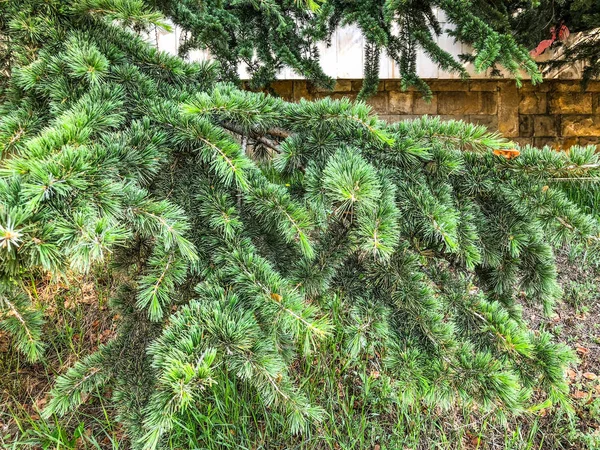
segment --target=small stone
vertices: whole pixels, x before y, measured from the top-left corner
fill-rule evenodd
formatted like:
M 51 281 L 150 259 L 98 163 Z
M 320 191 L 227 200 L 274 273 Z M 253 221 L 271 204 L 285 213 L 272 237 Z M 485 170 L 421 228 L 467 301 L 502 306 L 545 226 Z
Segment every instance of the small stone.
M 548 80 L 541 83 L 535 85 L 528 81 L 524 81 L 522 85 L 519 89 L 519 91 L 524 92 L 549 92 L 552 88 L 552 80 Z
M 331 90 L 323 87 L 315 86 L 313 91 L 320 93 L 345 92 L 349 92 L 352 91 L 352 80 L 336 80 L 334 87 Z
M 578 390 L 576 390 L 571 396 L 576 399 L 582 399 L 586 398 L 588 394 L 582 391 Z
M 397 114 L 388 114 L 384 115 L 379 115 L 379 119 L 380 119 L 388 123 L 395 123 L 405 119 L 406 116 L 404 116 Z
M 352 91 L 357 92 L 358 92 L 361 90 L 362 86 L 362 80 L 352 80 L 351 85 L 351 87 Z M 384 85 L 384 82 L 382 81 L 381 80 L 380 85 Z
M 580 345 L 576 345 L 576 351 L 582 355 L 587 354 L 589 353 L 589 349 Z

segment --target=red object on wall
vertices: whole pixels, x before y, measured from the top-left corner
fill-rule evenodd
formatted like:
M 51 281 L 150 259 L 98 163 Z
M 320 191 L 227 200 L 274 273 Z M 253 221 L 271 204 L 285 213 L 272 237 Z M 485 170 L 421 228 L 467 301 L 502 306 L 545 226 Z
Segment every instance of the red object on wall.
M 536 48 L 530 52 L 531 57 L 535 57 L 540 55 L 553 44 L 556 40 L 563 41 L 567 39 L 570 33 L 568 27 L 562 22 L 557 32 L 555 27 L 550 28 L 551 39 L 544 40 L 540 42 Z

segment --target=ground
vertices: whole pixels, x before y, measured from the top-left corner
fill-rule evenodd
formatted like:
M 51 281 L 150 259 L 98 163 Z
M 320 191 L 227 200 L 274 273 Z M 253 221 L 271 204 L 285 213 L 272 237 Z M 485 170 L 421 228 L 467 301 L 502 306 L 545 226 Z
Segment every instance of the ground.
M 559 253 L 560 278 L 564 291 L 563 301 L 557 305 L 552 317 L 545 316 L 539 307 L 525 306 L 525 314 L 534 329 L 550 331 L 556 338 L 573 348 L 580 360 L 566 374 L 569 380 L 574 411 L 571 419 L 555 408 L 539 408 L 503 426 L 473 412 L 455 411 L 451 414 L 434 411 L 422 411 L 396 426 L 397 417 L 368 414 L 365 386 L 370 382 L 376 388 L 378 375 L 374 361 L 366 361 L 363 370 L 348 371 L 341 377 L 328 367 L 323 369 L 319 387 L 315 385 L 315 395 L 334 395 L 329 411 L 336 413 L 336 421 L 325 421 L 313 444 L 297 441 L 293 448 L 364 449 L 383 450 L 387 448 L 420 449 L 600 449 L 600 289 L 600 267 L 580 252 Z M 107 398 L 111 392 L 105 392 L 88 402 L 82 410 L 61 422 L 40 420 L 39 411 L 46 402 L 52 379 L 82 357 L 90 353 L 113 336 L 119 317 L 112 314 L 107 304 L 113 288 L 110 273 L 55 283 L 47 281 L 38 284 L 35 294 L 49 316 L 44 333 L 49 344 L 46 362 L 31 365 L 10 349 L 8 336 L 0 334 L 0 427 L 0 448 L 5 449 L 128 449 L 128 441 L 114 420 Z M 260 431 L 253 438 L 253 448 L 282 448 L 280 443 L 260 439 Z M 232 427 L 223 438 L 235 444 L 239 431 Z M 335 355 L 329 362 L 335 364 Z

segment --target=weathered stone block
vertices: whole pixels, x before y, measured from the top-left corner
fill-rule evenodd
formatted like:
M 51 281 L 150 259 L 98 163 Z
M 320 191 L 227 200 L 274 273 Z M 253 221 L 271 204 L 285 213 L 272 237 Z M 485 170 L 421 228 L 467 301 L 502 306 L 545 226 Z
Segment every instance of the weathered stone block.
M 408 114 L 412 114 L 413 100 L 414 92 L 409 92 L 389 91 L 389 107 L 388 109 L 390 113 Z
M 517 88 L 513 80 L 501 84 L 498 109 L 498 131 L 507 137 L 517 137 L 519 134 L 519 117 L 518 113 L 519 95 Z
M 559 116 L 547 115 L 530 116 L 533 117 L 533 123 L 534 135 L 537 137 L 554 137 L 558 135 L 559 123 Z
M 308 100 L 312 100 L 315 101 L 324 99 L 325 98 L 329 97 L 333 98 L 333 97 L 335 94 L 327 92 L 318 92 L 314 93 L 311 93 L 309 98 L 305 98 Z
M 551 90 L 555 92 L 582 92 L 582 86 L 580 81 L 576 80 L 553 80 L 549 83 L 551 86 Z
M 516 143 L 521 147 L 523 147 L 529 145 L 533 145 L 533 138 L 532 138 L 516 137 L 518 138 L 513 138 L 512 141 Z
M 548 137 L 537 137 L 533 139 L 533 144 L 535 147 L 542 148 L 546 146 L 548 146 L 558 150 L 562 148 L 562 140 L 554 138 Z
M 522 92 L 549 92 L 552 88 L 552 81 L 551 80 L 538 84 L 534 85 L 529 81 L 523 81 L 522 86 L 518 89 Z
M 352 91 L 352 80 L 336 80 L 335 84 L 332 90 L 327 89 L 323 87 L 315 86 L 313 91 L 320 93 L 327 93 L 348 92 Z
M 562 138 L 539 137 L 534 139 L 533 143 L 535 147 L 542 148 L 545 146 L 551 147 L 553 149 L 557 151 L 564 151 L 570 148 L 575 145 L 579 145 L 579 138 L 574 137 Z
M 388 110 L 388 93 L 384 92 L 380 92 L 370 97 L 367 102 L 373 109 L 376 113 L 381 114 L 385 114 Z
M 406 121 L 410 120 L 410 121 L 414 120 L 419 119 L 423 116 L 419 115 L 416 115 L 412 114 L 413 115 L 401 115 L 401 121 Z
M 592 110 L 593 114 L 600 114 L 600 93 L 593 93 L 592 102 Z
M 550 96 L 550 106 L 549 110 L 551 114 L 592 114 L 592 93 L 570 92 L 562 93 L 554 92 L 549 94 Z
M 481 107 L 481 92 L 471 92 L 443 91 L 438 93 L 438 113 L 444 115 L 478 114 L 482 112 Z
M 540 92 L 524 92 L 520 91 L 519 114 L 545 114 L 547 111 L 547 98 L 546 93 Z
M 495 92 L 480 92 L 480 103 L 479 114 L 497 114 L 498 104 L 498 94 Z
M 485 126 L 491 131 L 496 131 L 498 127 L 498 119 L 497 115 L 491 114 L 493 115 L 472 115 L 469 117 L 469 121 L 476 124 Z
M 389 114 L 385 114 L 387 115 L 380 115 L 379 118 L 389 123 L 394 123 L 406 120 L 412 120 L 421 116 L 411 115 Z
M 564 136 L 600 136 L 600 116 L 596 115 L 573 115 L 569 116 L 563 116 L 561 120 L 561 134 Z
M 384 115 L 379 115 L 379 118 L 389 123 L 395 123 L 400 121 L 402 116 L 401 116 L 398 114 L 386 114 Z
M 438 115 L 435 117 L 437 117 L 441 120 L 445 121 L 449 121 L 451 120 L 469 122 L 469 116 L 465 115 Z
M 384 89 L 387 91 L 401 91 L 402 89 L 401 84 L 399 80 L 385 80 L 384 83 Z
M 352 88 L 351 80 L 336 80 L 336 83 L 334 87 L 333 92 L 349 92 L 353 89 Z
M 428 82 L 430 87 L 433 92 L 461 91 L 468 91 L 468 83 L 462 80 L 432 80 Z
M 357 94 L 352 92 L 345 92 L 343 93 L 336 93 L 329 95 L 330 98 L 336 100 L 340 100 L 346 98 L 352 101 L 356 101 Z
M 293 83 L 293 97 L 296 102 L 303 98 L 309 100 L 307 99 L 311 99 L 311 93 L 309 92 L 307 82 L 303 80 L 295 80 Z
M 271 83 L 271 87 L 276 94 L 285 99 L 293 99 L 293 81 L 289 80 L 277 80 Z
M 580 138 L 574 137 L 567 137 L 562 139 L 561 145 L 561 149 L 566 150 L 570 148 L 575 145 L 579 145 L 580 143 Z
M 600 81 L 596 80 L 597 81 L 590 81 L 586 89 L 586 92 L 600 92 Z
M 499 90 L 498 81 L 486 80 L 470 80 L 468 83 L 470 91 L 495 91 Z M 464 82 L 465 81 L 459 81 Z
M 533 116 L 529 115 L 519 115 L 519 136 L 524 137 L 529 137 L 533 136 L 534 128 L 534 123 Z
M 364 82 L 361 80 L 351 80 L 351 90 L 358 93 L 362 88 L 362 84 Z M 384 80 L 380 80 L 378 86 L 378 91 L 384 91 L 385 89 L 385 82 Z
M 579 140 L 579 145 L 585 146 L 590 145 L 594 145 L 598 147 L 600 147 L 600 137 L 589 137 L 585 136 L 587 137 L 580 137 Z
M 430 115 L 437 114 L 438 110 L 438 99 L 437 94 L 434 93 L 430 101 L 426 101 L 421 93 L 413 93 L 413 114 L 426 114 Z

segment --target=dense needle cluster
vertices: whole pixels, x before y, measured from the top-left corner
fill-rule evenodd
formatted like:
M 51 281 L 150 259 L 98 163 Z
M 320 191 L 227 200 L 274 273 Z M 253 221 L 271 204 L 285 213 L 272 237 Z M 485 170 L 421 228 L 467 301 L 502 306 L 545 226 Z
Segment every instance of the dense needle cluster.
M 562 244 L 596 242 L 599 227 L 593 213 L 578 204 L 575 185 L 598 176 L 599 160 L 593 148 L 573 148 L 568 154 L 525 147 L 518 158 L 505 159 L 501 152 L 509 143 L 479 126 L 428 118 L 388 125 L 374 117 L 366 105 L 345 100 L 290 103 L 220 82 L 217 65 L 192 64 L 157 51 L 135 33 L 161 24 L 161 17 L 134 0 L 17 0 L 0 3 L 4 77 L 0 108 L 0 278 L 0 326 L 13 334 L 15 344 L 32 361 L 43 357 L 42 314 L 31 302 L 31 281 L 48 272 L 57 278 L 111 263 L 123 284 L 111 304 L 122 317 L 117 337 L 58 377 L 45 415 L 62 415 L 83 403 L 90 393 L 107 390 L 135 449 L 159 449 L 181 425 L 180 417 L 208 413 L 239 394 L 225 389 L 231 380 L 254 393 L 266 409 L 284 418 L 286 428 L 297 433 L 311 433 L 326 413 L 303 392 L 306 358 L 322 358 L 330 335 L 340 336 L 349 361 L 372 357 L 380 367 L 391 409 L 415 404 L 430 408 L 472 407 L 501 417 L 521 412 L 542 398 L 565 405 L 567 388 L 562 375 L 573 354 L 565 347 L 552 342 L 548 334 L 531 331 L 521 316 L 520 302 L 539 302 L 549 310 L 560 295 L 553 250 Z M 346 316 L 344 329 L 334 327 L 332 305 Z

